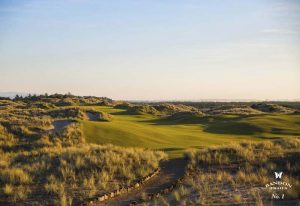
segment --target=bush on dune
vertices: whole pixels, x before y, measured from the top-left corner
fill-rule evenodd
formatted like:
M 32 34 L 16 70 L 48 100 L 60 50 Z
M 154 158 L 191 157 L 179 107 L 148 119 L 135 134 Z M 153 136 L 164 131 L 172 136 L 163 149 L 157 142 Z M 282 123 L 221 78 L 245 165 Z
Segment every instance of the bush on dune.
M 201 111 L 194 107 L 181 104 L 176 104 L 165 103 L 161 103 L 163 104 L 154 105 L 153 107 L 157 110 L 166 115 L 171 115 L 175 113 L 182 112 L 199 112 Z
M 77 107 L 73 107 L 69 108 L 61 108 L 50 110 L 49 109 L 48 113 L 52 118 L 74 118 L 83 119 L 87 119 L 86 113 L 79 108 Z
M 6 110 L 10 109 L 21 108 L 25 107 L 26 104 L 22 102 L 18 102 L 7 99 L 8 100 L 4 99 L 2 100 L 0 100 L 0 110 Z
M 27 105 L 31 108 L 38 108 L 47 110 L 49 109 L 53 109 L 57 107 L 54 105 L 54 104 L 46 102 L 34 102 L 34 103 Z
M 251 105 L 252 108 L 263 112 L 276 113 L 292 113 L 296 111 L 294 109 L 283 106 L 277 104 L 267 103 L 259 103 Z
M 160 115 L 160 112 L 158 111 L 153 107 L 149 105 L 138 105 L 130 107 L 127 111 L 128 113 L 137 115 L 146 114 L 156 115 Z
M 234 106 L 228 105 L 230 106 L 223 106 L 214 108 L 207 111 L 208 114 L 213 115 L 254 115 L 263 114 L 263 112 L 258 110 L 254 109 L 247 105 L 241 106 L 243 105 L 237 106 L 232 105 Z
M 0 111 L 0 124 L 2 124 L 9 132 L 19 136 L 26 137 L 37 134 L 41 131 L 44 131 L 52 127 L 52 121 L 50 117 L 43 114 L 43 110 L 25 110 L 25 111 L 18 109 L 14 110 L 12 110 Z
M 125 102 L 121 103 L 119 103 L 114 106 L 114 108 L 119 109 L 126 109 L 126 110 L 130 108 L 131 106 L 132 108 L 132 104 Z

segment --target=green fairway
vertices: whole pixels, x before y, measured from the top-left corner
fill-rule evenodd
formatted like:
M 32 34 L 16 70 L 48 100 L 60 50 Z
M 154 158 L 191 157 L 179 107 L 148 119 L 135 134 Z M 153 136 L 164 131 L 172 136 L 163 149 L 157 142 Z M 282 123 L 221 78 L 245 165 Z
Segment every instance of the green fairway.
M 198 148 L 214 145 L 224 144 L 237 141 L 246 140 L 256 141 L 267 138 L 300 136 L 300 115 L 285 115 L 281 114 L 252 116 L 242 117 L 233 115 L 210 117 L 201 117 L 193 119 L 181 119 L 177 120 L 167 119 L 162 119 L 149 115 L 133 115 L 127 114 L 124 110 L 103 106 L 94 106 L 93 109 L 109 113 L 113 116 L 112 122 L 101 122 L 82 120 L 84 134 L 88 142 L 92 143 L 103 144 L 109 143 L 122 146 L 129 147 L 134 146 L 155 149 L 160 149 L 166 151 L 172 157 L 181 155 L 185 149 L 193 147 Z

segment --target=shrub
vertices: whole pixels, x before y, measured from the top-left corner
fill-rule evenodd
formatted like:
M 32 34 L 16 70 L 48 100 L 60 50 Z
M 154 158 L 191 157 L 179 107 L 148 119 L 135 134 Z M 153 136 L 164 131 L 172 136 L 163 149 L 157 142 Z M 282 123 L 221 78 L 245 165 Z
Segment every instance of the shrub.
M 3 189 L 4 194 L 7 195 L 11 195 L 13 192 L 13 186 L 10 184 L 6 184 Z
M 26 184 L 30 183 L 30 178 L 28 174 L 21 169 L 17 168 L 14 168 L 10 169 L 5 169 L 0 171 L 0 181 L 4 183 L 13 184 Z

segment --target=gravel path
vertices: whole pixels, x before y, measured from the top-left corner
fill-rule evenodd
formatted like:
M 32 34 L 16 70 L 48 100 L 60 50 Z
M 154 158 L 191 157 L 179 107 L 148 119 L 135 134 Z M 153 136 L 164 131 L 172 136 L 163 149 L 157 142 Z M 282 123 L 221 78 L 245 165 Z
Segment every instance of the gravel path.
M 187 166 L 187 160 L 183 158 L 175 158 L 177 159 L 172 159 L 162 162 L 160 166 L 161 170 L 159 174 L 152 178 L 142 186 L 130 192 L 116 197 L 104 202 L 94 204 L 94 205 L 99 206 L 127 206 L 132 202 L 141 198 L 142 193 L 149 194 L 157 193 L 164 189 L 169 187 L 170 186 L 178 179 L 184 175 L 186 164 Z

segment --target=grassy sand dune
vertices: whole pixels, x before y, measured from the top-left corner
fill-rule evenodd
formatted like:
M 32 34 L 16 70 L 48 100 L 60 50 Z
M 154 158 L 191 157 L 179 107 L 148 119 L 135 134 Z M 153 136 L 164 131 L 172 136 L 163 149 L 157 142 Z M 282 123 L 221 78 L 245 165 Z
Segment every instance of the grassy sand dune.
M 110 145 L 99 145 L 86 143 L 85 139 L 82 132 L 82 125 L 76 121 L 84 118 L 86 110 L 78 109 L 65 109 L 67 108 L 45 109 L 37 108 L 31 104 L 17 104 L 13 102 L 0 102 L 0 205 L 80 205 L 97 195 L 127 186 L 140 179 L 148 175 L 158 168 L 159 162 L 166 157 L 164 153 L 156 151 L 152 151 L 141 148 L 126 148 Z M 101 121 L 101 117 L 107 113 L 93 112 L 97 117 L 97 121 Z M 30 109 L 26 106 L 33 106 Z M 52 116 L 48 116 L 49 112 Z
M 194 150 L 187 153 L 187 157 L 189 162 L 186 175 L 181 182 L 173 191 L 167 194 L 161 195 L 151 200 L 144 198 L 149 206 L 162 205 L 245 205 L 299 205 L 300 192 L 300 182 L 297 176 L 300 170 L 300 166 L 297 161 L 300 155 L 300 138 L 286 138 L 284 139 L 278 139 L 271 141 L 264 141 L 257 143 L 244 142 L 239 144 L 235 143 L 227 146 L 212 147 L 198 151 Z M 271 183 L 277 181 L 281 181 L 293 185 L 284 190 L 275 190 L 270 188 Z M 282 179 L 276 179 L 274 176 L 274 171 L 283 171 Z M 276 200 L 272 199 L 273 193 L 280 194 L 280 199 Z M 285 187 L 284 184 L 273 187 Z M 281 198 L 284 193 L 284 199 Z

